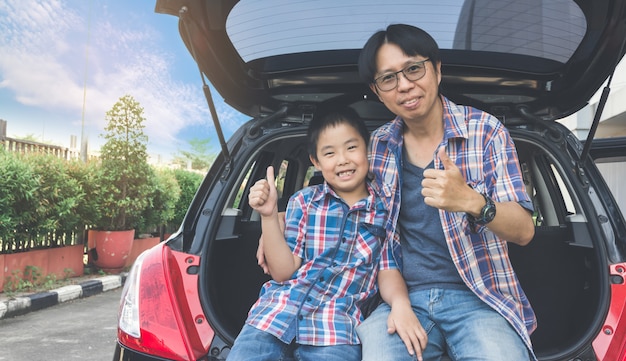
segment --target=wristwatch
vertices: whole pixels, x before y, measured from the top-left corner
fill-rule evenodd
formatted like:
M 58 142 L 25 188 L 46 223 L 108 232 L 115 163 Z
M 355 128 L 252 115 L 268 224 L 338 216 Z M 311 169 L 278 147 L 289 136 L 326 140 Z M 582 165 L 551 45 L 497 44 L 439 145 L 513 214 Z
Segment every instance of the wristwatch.
M 484 198 L 486 202 L 485 206 L 481 210 L 478 217 L 475 217 L 468 213 L 466 213 L 470 223 L 480 225 L 485 225 L 492 221 L 495 217 L 496 213 L 496 208 L 494 203 L 492 199 L 483 193 L 481 194 Z

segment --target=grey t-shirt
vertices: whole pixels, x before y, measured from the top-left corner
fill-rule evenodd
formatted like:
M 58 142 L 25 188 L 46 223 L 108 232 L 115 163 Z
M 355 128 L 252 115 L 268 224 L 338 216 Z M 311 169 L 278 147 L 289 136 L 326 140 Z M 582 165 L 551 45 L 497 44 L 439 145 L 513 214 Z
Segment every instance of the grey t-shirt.
M 408 287 L 409 291 L 433 287 L 442 288 L 466 288 L 452 260 L 448 249 L 437 209 L 424 203 L 424 198 L 421 193 L 424 169 L 411 164 L 406 159 L 403 163 L 403 169 L 401 195 L 401 206 L 399 218 L 399 224 L 403 264 L 402 272 Z M 434 168 L 432 162 L 425 168 Z

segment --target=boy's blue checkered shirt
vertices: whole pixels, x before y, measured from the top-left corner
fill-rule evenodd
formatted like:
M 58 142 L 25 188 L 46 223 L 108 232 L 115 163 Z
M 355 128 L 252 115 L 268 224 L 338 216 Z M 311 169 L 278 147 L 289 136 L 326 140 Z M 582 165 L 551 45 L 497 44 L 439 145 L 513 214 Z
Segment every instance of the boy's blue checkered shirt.
M 287 207 L 285 237 L 293 253 L 303 259 L 302 264 L 290 280 L 283 282 L 269 281 L 263 285 L 259 298 L 250 311 L 246 323 L 258 329 L 271 333 L 287 344 L 295 340 L 299 344 L 324 346 L 346 344 L 360 344 L 355 329 L 363 317 L 359 306 L 377 291 L 376 280 L 385 238 L 385 225 L 388 213 L 371 185 L 367 185 L 369 196 L 350 207 L 325 183 L 303 189 L 291 197 Z

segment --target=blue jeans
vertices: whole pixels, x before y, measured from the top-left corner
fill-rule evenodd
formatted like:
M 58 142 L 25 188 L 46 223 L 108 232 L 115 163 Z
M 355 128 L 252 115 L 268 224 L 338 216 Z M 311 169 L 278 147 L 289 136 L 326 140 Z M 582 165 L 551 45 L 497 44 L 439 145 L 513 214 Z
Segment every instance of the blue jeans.
M 352 360 L 357 361 L 361 360 L 361 345 L 345 345 L 323 346 L 300 345 L 295 343 L 285 344 L 273 335 L 245 324 L 235 341 L 233 346 L 227 358 L 227 361 L 317 361 L 321 360 L 336 361 Z
M 422 355 L 425 361 L 440 360 L 445 353 L 452 360 L 526 361 L 530 360 L 529 352 L 522 339 L 506 319 L 482 301 L 471 290 L 441 289 L 425 289 L 412 292 L 409 296 L 413 309 L 428 337 L 427 345 Z M 387 335 L 387 319 L 391 308 L 384 302 L 356 329 L 362 343 L 363 361 L 383 361 L 416 360 L 416 357 L 409 354 L 403 342 L 397 334 Z

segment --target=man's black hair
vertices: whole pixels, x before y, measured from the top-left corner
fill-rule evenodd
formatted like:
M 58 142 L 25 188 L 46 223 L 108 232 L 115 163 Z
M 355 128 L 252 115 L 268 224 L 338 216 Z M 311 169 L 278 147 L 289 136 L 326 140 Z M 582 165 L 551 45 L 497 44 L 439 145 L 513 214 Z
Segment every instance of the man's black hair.
M 372 35 L 368 40 L 361 51 L 359 56 L 358 63 L 359 74 L 362 80 L 368 84 L 373 84 L 377 69 L 376 59 L 378 51 L 383 44 L 396 44 L 407 56 L 415 56 L 419 55 L 428 58 L 431 63 L 435 66 L 440 60 L 439 47 L 431 35 L 419 28 L 414 26 L 403 24 L 391 24 L 385 30 L 381 30 Z
M 309 154 L 313 159 L 318 160 L 317 155 L 317 146 L 321 132 L 329 127 L 333 127 L 344 123 L 349 125 L 356 129 L 364 140 L 366 147 L 369 143 L 369 132 L 365 124 L 354 110 L 350 108 L 346 108 L 341 110 L 327 113 L 323 115 L 314 117 L 309 125 L 307 133 L 308 145 L 308 150 Z

